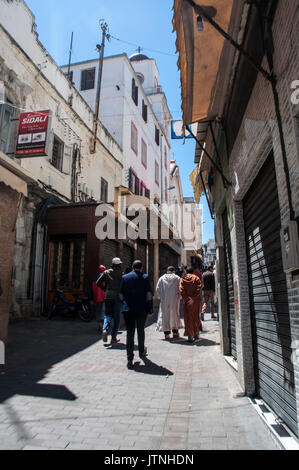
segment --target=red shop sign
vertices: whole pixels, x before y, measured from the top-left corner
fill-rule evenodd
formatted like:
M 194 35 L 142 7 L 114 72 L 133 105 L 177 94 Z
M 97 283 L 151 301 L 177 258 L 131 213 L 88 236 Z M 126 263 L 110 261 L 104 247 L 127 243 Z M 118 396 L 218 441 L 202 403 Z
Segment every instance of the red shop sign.
M 51 119 L 51 112 L 47 109 L 46 111 L 42 111 L 22 113 L 20 117 L 16 149 L 15 156 L 19 158 L 39 156 L 43 156 L 48 155 L 48 149 Z

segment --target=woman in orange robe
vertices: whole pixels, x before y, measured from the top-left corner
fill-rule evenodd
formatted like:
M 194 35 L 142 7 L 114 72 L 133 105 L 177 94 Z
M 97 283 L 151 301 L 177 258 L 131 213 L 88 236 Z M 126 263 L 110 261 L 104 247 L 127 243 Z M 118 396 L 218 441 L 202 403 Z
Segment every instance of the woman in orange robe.
M 193 342 L 199 338 L 199 331 L 202 331 L 202 325 L 200 317 L 200 313 L 201 297 L 200 293 L 201 289 L 201 280 L 197 276 L 193 274 L 193 268 L 187 268 L 186 273 L 181 279 L 180 284 L 180 291 L 183 301 L 184 319 L 185 327 L 185 331 L 184 336 L 188 336 L 188 341 Z

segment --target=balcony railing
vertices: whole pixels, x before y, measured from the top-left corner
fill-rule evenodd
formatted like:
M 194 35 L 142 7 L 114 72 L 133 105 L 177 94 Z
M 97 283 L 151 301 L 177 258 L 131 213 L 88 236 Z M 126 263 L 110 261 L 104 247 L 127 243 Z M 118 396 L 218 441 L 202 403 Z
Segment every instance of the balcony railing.
M 156 94 L 162 93 L 162 86 L 158 85 L 160 86 L 151 87 L 149 88 L 145 88 L 144 91 L 147 95 Z

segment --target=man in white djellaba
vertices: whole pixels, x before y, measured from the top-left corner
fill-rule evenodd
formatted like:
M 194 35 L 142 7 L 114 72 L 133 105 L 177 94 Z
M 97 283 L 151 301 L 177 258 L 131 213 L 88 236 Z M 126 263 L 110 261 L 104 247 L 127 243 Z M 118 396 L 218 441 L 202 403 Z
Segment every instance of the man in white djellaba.
M 180 284 L 180 277 L 175 274 L 175 267 L 168 267 L 167 273 L 159 278 L 156 288 L 157 294 L 160 299 L 160 306 L 157 327 L 158 332 L 163 330 L 166 340 L 170 340 L 171 330 L 173 334 L 173 338 L 179 338 L 179 329 L 183 328 L 180 318 L 180 292 L 179 288 Z

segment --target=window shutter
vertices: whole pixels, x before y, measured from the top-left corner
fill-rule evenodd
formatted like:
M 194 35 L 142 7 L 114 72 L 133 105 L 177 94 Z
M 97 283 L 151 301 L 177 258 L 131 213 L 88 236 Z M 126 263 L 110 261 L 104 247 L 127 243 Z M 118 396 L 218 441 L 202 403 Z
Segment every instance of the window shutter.
M 142 115 L 145 122 L 147 122 L 147 106 L 144 102 L 144 101 L 143 99 L 142 106 Z
M 155 125 L 155 140 L 157 145 L 159 146 L 160 144 L 160 134 L 159 130 Z
M 140 191 L 140 181 L 138 177 L 135 177 L 135 191 L 134 191 L 136 195 L 139 195 Z
M 128 185 L 129 189 L 132 190 L 132 170 L 133 169 L 129 168 L 129 172 Z
M 72 156 L 72 146 L 66 145 L 64 145 L 64 151 L 62 167 L 62 172 L 66 174 L 71 174 Z

